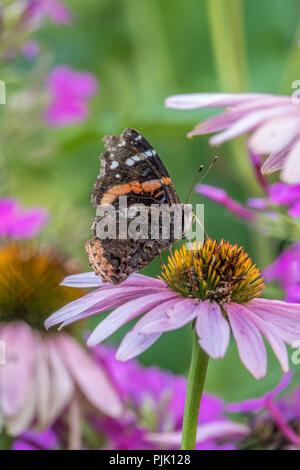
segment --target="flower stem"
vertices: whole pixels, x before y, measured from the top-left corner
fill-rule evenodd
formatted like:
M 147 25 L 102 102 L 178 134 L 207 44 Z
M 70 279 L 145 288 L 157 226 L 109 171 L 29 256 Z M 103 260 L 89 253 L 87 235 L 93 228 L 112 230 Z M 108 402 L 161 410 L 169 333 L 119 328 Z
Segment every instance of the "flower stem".
M 199 345 L 198 341 L 198 337 L 195 331 L 190 367 L 188 381 L 188 385 L 185 406 L 182 434 L 182 439 L 181 450 L 194 450 L 196 446 L 196 442 L 197 428 L 200 406 L 205 381 L 209 358 L 208 356 Z

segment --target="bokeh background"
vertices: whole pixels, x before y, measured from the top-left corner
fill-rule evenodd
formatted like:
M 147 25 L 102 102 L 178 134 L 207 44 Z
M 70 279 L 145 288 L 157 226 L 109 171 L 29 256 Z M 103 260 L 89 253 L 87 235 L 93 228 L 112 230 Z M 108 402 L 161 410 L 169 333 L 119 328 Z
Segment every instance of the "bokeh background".
M 206 183 L 222 187 L 238 200 L 261 195 L 246 154 L 243 139 L 216 149 L 209 147 L 207 135 L 187 140 L 186 134 L 199 121 L 213 113 L 209 111 L 177 111 L 164 108 L 164 99 L 171 94 L 193 92 L 262 92 L 292 94 L 291 82 L 299 78 L 300 3 L 296 0 L 225 0 L 190 0 L 186 2 L 179 0 L 88 0 L 65 1 L 73 13 L 73 24 L 59 28 L 49 22 L 34 35 L 41 47 L 40 55 L 31 63 L 22 57 L 9 66 L 2 67 L 2 78 L 7 82 L 7 105 L 0 107 L 1 118 L 5 124 L 2 128 L 0 172 L 1 193 L 20 198 L 25 205 L 42 205 L 50 211 L 50 221 L 39 236 L 41 243 L 52 242 L 77 260 L 84 271 L 89 269 L 84 243 L 91 237 L 90 229 L 95 211 L 90 205 L 90 193 L 99 170 L 98 156 L 103 149 L 102 137 L 108 133 L 118 134 L 126 127 L 138 128 L 155 147 L 165 163 L 183 202 L 201 163 L 208 166 L 216 152 L 220 158 L 206 179 Z M 36 90 L 43 95 L 48 71 L 57 64 L 67 64 L 78 70 L 91 71 L 99 81 L 99 93 L 92 99 L 90 117 L 83 123 L 61 128 L 51 128 L 42 122 L 41 117 L 44 101 L 28 106 L 25 90 Z M 232 401 L 258 395 L 276 383 L 281 375 L 280 367 L 273 355 L 269 354 L 269 367 L 266 379 L 256 382 L 241 363 L 233 343 L 224 359 L 210 362 L 206 389 Z M 192 202 L 205 203 L 205 227 L 210 236 L 244 245 L 255 261 L 263 268 L 274 259 L 279 249 L 278 242 L 267 238 L 212 203 L 201 200 L 199 195 L 193 194 Z M 191 345 L 191 330 L 186 328 L 166 335 L 140 357 L 141 362 L 186 374 L 189 365 Z M 143 271 L 155 277 L 160 271 L 160 263 L 157 258 Z M 127 329 L 128 325 L 107 341 L 118 344 Z M 266 293 L 278 299 L 280 292 L 271 286 Z M 84 329 L 96 325 L 99 318 L 93 317 Z M 300 375 L 300 367 L 295 367 L 295 381 Z

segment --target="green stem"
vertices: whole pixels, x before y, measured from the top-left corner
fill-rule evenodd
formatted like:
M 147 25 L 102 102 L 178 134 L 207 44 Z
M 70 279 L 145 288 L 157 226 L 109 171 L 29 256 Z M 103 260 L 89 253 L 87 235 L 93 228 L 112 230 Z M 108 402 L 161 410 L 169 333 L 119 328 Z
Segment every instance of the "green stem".
M 182 435 L 182 441 L 181 450 L 194 450 L 196 446 L 196 440 L 198 420 L 201 400 L 205 381 L 209 358 L 199 345 L 197 333 L 195 331 L 188 381 L 188 385 L 185 406 Z

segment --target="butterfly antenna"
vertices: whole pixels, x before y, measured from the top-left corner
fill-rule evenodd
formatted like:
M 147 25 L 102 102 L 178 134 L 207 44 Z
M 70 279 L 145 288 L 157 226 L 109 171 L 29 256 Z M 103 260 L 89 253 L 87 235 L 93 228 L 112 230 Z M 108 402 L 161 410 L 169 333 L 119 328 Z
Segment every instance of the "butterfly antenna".
M 211 162 L 207 169 L 199 181 L 200 185 L 205 178 L 216 162 L 219 156 L 215 156 Z M 193 210 L 193 212 L 192 212 L 194 220 L 201 228 L 203 232 L 204 236 L 204 240 L 208 240 L 208 236 L 205 230 L 203 225 L 199 220 Z M 197 173 L 196 177 L 193 182 L 193 184 L 189 192 L 187 200 L 188 201 L 189 199 L 194 186 L 196 183 L 199 176 L 199 175 L 203 169 L 203 165 L 202 165 Z
M 199 179 L 199 184 L 201 184 L 207 175 L 213 167 L 217 161 L 218 160 L 218 156 L 215 156 L 212 160 L 210 164 L 205 172 L 202 176 L 200 180 Z
M 199 176 L 202 171 L 204 167 L 205 166 L 201 165 L 197 173 L 195 178 L 194 179 L 187 196 L 185 204 L 188 204 L 189 201 L 193 190 L 196 183 L 197 183 Z

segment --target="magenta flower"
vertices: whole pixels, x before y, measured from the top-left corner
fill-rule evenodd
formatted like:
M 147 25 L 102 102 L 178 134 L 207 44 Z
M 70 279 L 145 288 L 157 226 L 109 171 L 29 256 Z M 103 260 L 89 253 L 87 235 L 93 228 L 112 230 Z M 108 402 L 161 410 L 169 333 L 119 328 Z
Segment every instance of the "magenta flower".
M 50 428 L 43 431 L 28 430 L 23 433 L 14 440 L 11 450 L 58 450 L 59 446 L 58 439 L 54 431 Z
M 71 14 L 69 10 L 65 4 L 59 0 L 27 0 L 28 4 L 29 11 L 28 15 L 31 21 L 33 19 L 39 19 L 48 16 L 53 23 L 65 25 L 71 23 Z
M 297 101 L 287 96 L 264 94 L 235 94 L 213 93 L 197 93 L 172 96 L 166 99 L 166 107 L 184 110 L 214 107 L 228 107 L 226 111 L 199 124 L 188 136 L 219 132 L 210 139 L 211 145 L 219 145 L 227 141 L 244 134 L 250 134 L 248 141 L 248 149 L 257 156 L 268 155 L 267 159 L 263 164 L 261 169 L 263 173 L 268 174 L 281 169 L 281 179 L 285 182 L 291 184 L 300 183 L 300 108 Z
M 196 188 L 196 192 L 219 204 L 227 209 L 239 217 L 247 220 L 252 222 L 256 220 L 256 213 L 248 209 L 230 197 L 225 190 L 220 188 L 209 185 L 203 184 L 199 184 Z
M 265 279 L 269 281 L 276 281 L 279 285 L 286 293 L 286 301 L 300 303 L 300 243 L 295 243 L 284 251 L 273 263 L 264 270 Z
M 300 449 L 300 398 L 299 387 L 289 395 L 283 398 L 277 396 L 290 384 L 291 378 L 291 374 L 286 374 L 275 388 L 261 397 L 253 399 L 249 399 L 239 403 L 232 403 L 227 407 L 227 411 L 233 413 L 238 413 L 242 415 L 246 415 L 249 425 L 250 432 L 248 436 L 244 436 L 240 443 L 236 442 L 237 447 L 251 449 L 268 449 L 272 450 L 281 449 Z
M 102 346 L 93 349 L 94 355 L 101 367 L 106 369 L 123 401 L 124 406 L 128 411 L 121 419 L 105 418 L 92 418 L 93 427 L 103 435 L 110 449 L 127 450 L 173 448 L 179 448 L 183 418 L 186 389 L 186 379 L 161 370 L 155 367 L 145 368 L 133 360 L 123 363 L 115 360 L 115 349 Z M 249 429 L 231 421 L 225 417 L 224 412 L 225 404 L 221 399 L 209 394 L 204 394 L 203 403 L 198 422 L 199 429 L 198 434 L 197 448 L 214 450 L 229 448 L 229 444 L 224 443 L 233 436 L 242 437 L 248 433 Z
M 289 206 L 288 213 L 291 217 L 298 218 L 300 217 L 300 185 L 287 185 L 283 183 L 278 182 L 270 186 L 269 191 L 269 199 L 273 204 Z
M 162 276 L 164 280 L 153 279 L 143 275 L 135 274 L 118 286 L 103 283 L 101 279 L 92 272 L 69 277 L 64 280 L 63 285 L 77 287 L 97 287 L 96 290 L 58 310 L 44 322 L 47 328 L 59 323 L 63 327 L 78 320 L 112 309 L 114 311 L 98 325 L 88 339 L 88 346 L 94 346 L 108 337 L 124 324 L 144 314 L 131 331 L 127 333 L 116 354 L 117 359 L 124 361 L 139 355 L 157 341 L 163 332 L 177 329 L 195 320 L 199 343 L 203 350 L 214 359 L 224 356 L 228 347 L 230 336 L 230 326 L 237 344 L 240 357 L 244 365 L 257 379 L 265 376 L 267 367 L 267 356 L 262 333 L 270 344 L 284 371 L 288 371 L 288 358 L 285 343 L 291 344 L 294 340 L 300 337 L 300 305 L 290 304 L 285 302 L 258 298 L 264 286 L 259 272 L 243 249 L 222 241 L 218 243 L 209 239 L 203 245 L 195 246 L 194 251 L 187 251 L 184 246 L 170 258 L 168 266 L 164 266 Z
M 54 68 L 48 77 L 46 85 L 47 85 L 49 96 L 49 103 L 45 111 L 45 118 L 47 123 L 52 126 L 67 126 L 85 120 L 89 114 L 88 100 L 96 93 L 98 86 L 96 78 L 90 72 L 77 72 L 67 65 L 62 65 Z
M 92 406 L 99 412 L 115 417 L 122 414 L 122 403 L 114 386 L 104 370 L 96 362 L 87 351 L 76 342 L 68 333 L 60 334 L 45 334 L 42 323 L 51 310 L 79 297 L 76 290 L 59 286 L 59 282 L 68 274 L 74 271 L 74 265 L 59 253 L 49 247 L 39 250 L 33 247 L 32 243 L 16 242 L 4 245 L 0 251 L 0 328 L 1 354 L 0 377 L 0 416 L 6 432 L 14 436 L 18 435 L 32 426 L 36 426 L 40 429 L 50 426 L 64 412 L 70 419 L 75 430 L 78 429 L 78 421 L 83 410 Z M 74 407 L 79 408 L 79 412 L 74 413 Z
M 0 237 L 21 238 L 29 238 L 34 237 L 48 220 L 48 214 L 45 209 L 38 207 L 33 207 L 29 209 L 23 209 L 21 207 L 16 199 L 4 197 L 0 197 Z

